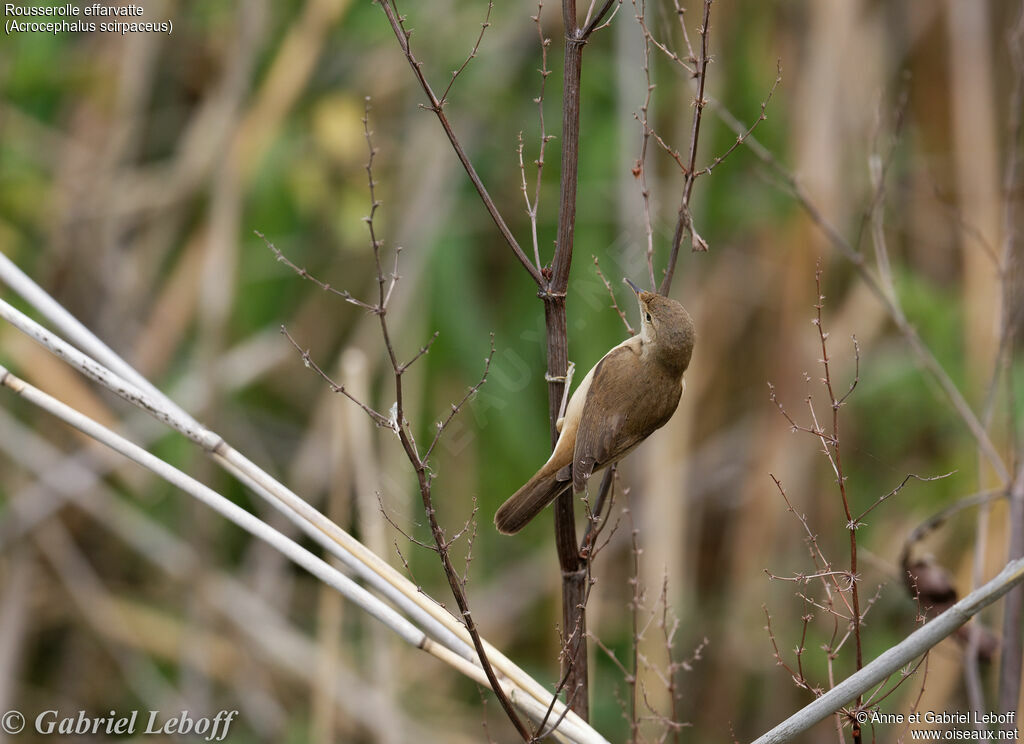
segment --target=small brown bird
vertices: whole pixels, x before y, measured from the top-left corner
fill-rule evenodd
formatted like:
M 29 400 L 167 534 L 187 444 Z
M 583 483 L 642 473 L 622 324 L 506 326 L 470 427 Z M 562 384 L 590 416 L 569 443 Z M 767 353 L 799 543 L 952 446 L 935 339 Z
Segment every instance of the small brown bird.
M 591 474 L 618 461 L 669 420 L 676 409 L 684 386 L 682 377 L 690 361 L 695 336 L 692 318 L 678 302 L 657 294 L 641 290 L 627 279 L 629 285 L 637 295 L 641 314 L 641 331 L 609 351 L 586 376 L 571 397 L 564 416 L 558 423 L 559 438 L 551 456 L 535 475 L 499 508 L 495 516 L 496 527 L 501 533 L 512 534 L 518 531 L 561 493 L 571 487 L 574 493 L 583 492 Z

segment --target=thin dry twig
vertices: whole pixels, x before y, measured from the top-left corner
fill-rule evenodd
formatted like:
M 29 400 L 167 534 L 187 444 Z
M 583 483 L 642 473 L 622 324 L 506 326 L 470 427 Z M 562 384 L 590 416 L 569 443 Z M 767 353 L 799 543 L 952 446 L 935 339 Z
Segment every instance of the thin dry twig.
M 364 302 L 352 296 L 349 291 L 336 288 L 329 284 L 320 280 L 305 269 L 295 264 L 285 255 L 260 231 L 254 229 L 254 234 L 260 238 L 273 253 L 277 261 L 284 264 L 302 278 L 315 284 L 323 290 L 334 294 L 342 298 L 347 302 L 372 312 L 374 306 Z
M 704 11 L 700 31 L 700 52 L 696 62 L 695 72 L 697 84 L 691 128 L 688 162 L 678 213 L 678 217 L 665 274 L 658 292 L 666 296 L 671 287 L 680 248 L 684 235 L 689 235 L 693 250 L 707 250 L 708 245 L 695 229 L 690 208 L 690 201 L 696 177 L 696 161 L 698 141 L 703 112 L 706 105 L 705 90 L 707 66 L 709 61 L 708 46 L 711 0 L 704 0 Z M 682 25 L 682 14 L 679 19 Z
M 469 65 L 472 60 L 476 58 L 479 48 L 487 29 L 490 25 L 490 18 L 493 7 L 493 0 L 489 0 L 485 18 L 481 25 L 481 30 L 469 54 L 460 67 L 452 72 L 452 77 L 439 100 L 439 104 L 443 107 L 447 101 L 448 95 L 457 79 Z
M 607 27 L 618 10 L 621 4 L 622 0 L 606 0 L 601 9 L 596 15 L 592 16 L 589 10 L 581 32 L 581 38 L 586 39 L 590 37 L 594 32 Z M 594 4 L 592 1 L 591 10 Z
M 411 32 L 404 28 L 404 18 L 400 16 L 393 0 L 378 0 L 407 61 L 429 102 L 428 108 L 435 114 L 463 167 L 500 233 L 516 257 L 539 287 L 543 287 L 545 282 L 538 267 L 533 265 L 518 243 L 476 171 L 455 133 L 445 113 L 442 100 L 437 97 L 423 73 L 422 64 L 415 56 L 410 45 Z
M 685 14 L 686 10 L 680 5 L 679 0 L 673 0 L 674 9 L 687 50 L 688 54 L 688 61 L 692 64 L 696 65 L 697 61 L 697 57 L 694 51 L 685 22 Z M 696 76 L 696 67 L 690 71 Z
M 732 145 L 723 153 L 715 158 L 711 164 L 699 170 L 696 175 L 709 174 L 724 161 L 741 145 L 751 136 L 755 130 L 767 117 L 766 110 L 777 88 L 782 80 L 781 60 L 777 60 L 777 74 L 767 96 L 760 104 L 760 114 L 754 121 L 747 130 L 738 135 Z
M 773 650 L 773 654 L 777 665 L 783 667 L 790 675 L 797 687 L 808 690 L 817 698 L 823 693 L 823 689 L 811 685 L 804 676 L 802 669 L 795 669 L 787 663 L 778 645 L 771 621 L 771 616 L 766 605 L 761 605 L 766 619 L 765 631 L 768 635 Z M 800 651 L 797 656 L 798 660 L 802 655 L 802 650 L 804 646 L 803 636 L 798 647 Z M 803 631 L 806 632 L 806 620 Z
M 688 47 L 688 56 L 685 60 L 667 44 L 656 39 L 650 30 L 646 20 L 645 0 L 640 0 L 638 12 L 636 18 L 645 40 L 645 70 L 649 62 L 649 47 L 653 46 L 662 52 L 665 56 L 684 70 L 691 76 L 696 76 L 696 59 L 690 46 L 688 35 L 683 18 L 685 11 L 676 2 L 676 12 L 685 35 L 685 41 Z M 634 8 L 638 3 L 634 0 Z
M 891 491 L 881 496 L 859 515 L 854 519 L 854 524 L 858 527 L 863 525 L 863 520 L 869 513 L 886 500 L 900 492 L 911 479 L 923 482 L 933 481 L 943 479 L 951 476 L 957 471 L 951 471 L 941 475 L 927 477 L 914 474 L 909 474 Z
M 495 352 L 494 334 L 490 333 L 490 347 L 488 355 L 484 361 L 484 370 L 477 383 L 470 387 L 458 402 L 451 404 L 450 410 L 444 419 L 438 421 L 435 434 L 423 457 L 424 461 L 428 460 L 444 432 L 451 422 L 455 418 L 472 396 L 476 394 L 486 381 Z
M 681 671 L 691 671 L 708 643 L 707 637 L 697 644 L 688 658 L 677 659 L 675 651 L 675 636 L 681 624 L 668 605 L 668 573 L 663 574 L 659 596 L 653 607 L 647 607 L 645 589 L 640 579 L 641 549 L 638 529 L 632 519 L 632 512 L 627 506 L 623 511 L 623 516 L 630 526 L 630 555 L 631 567 L 629 581 L 631 594 L 627 604 L 631 625 L 631 639 L 628 659 L 624 661 L 596 635 L 588 633 L 589 637 L 621 673 L 627 689 L 625 700 L 616 689 L 615 694 L 630 729 L 629 744 L 638 744 L 646 739 L 641 735 L 641 726 L 645 721 L 661 725 L 661 734 L 655 741 L 666 742 L 670 735 L 677 741 L 681 730 L 691 725 L 679 720 L 679 695 L 675 676 Z M 665 689 L 669 697 L 669 713 L 659 710 L 650 699 L 647 688 L 640 676 L 642 671 L 650 672 Z M 660 632 L 667 660 L 664 668 L 652 661 L 640 647 L 654 627 Z
M 792 513 L 800 523 L 805 533 L 807 542 L 811 552 L 811 557 L 817 570 L 823 575 L 828 576 L 832 574 L 831 563 L 825 556 L 818 543 L 816 534 L 811 529 L 805 513 L 797 512 L 780 481 L 773 474 L 769 474 L 786 504 L 788 512 Z
M 525 742 L 531 741 L 532 734 L 513 707 L 510 699 L 500 684 L 487 656 L 482 640 L 474 622 L 465 593 L 466 574 L 460 575 L 454 568 L 449 551 L 452 542 L 469 529 L 468 525 L 451 539 L 447 539 L 437 519 L 432 496 L 432 484 L 434 476 L 429 467 L 429 457 L 444 431 L 466 402 L 486 381 L 494 351 L 493 334 L 482 377 L 463 397 L 438 424 L 436 432 L 424 455 L 420 454 L 404 409 L 403 375 L 410 365 L 427 353 L 436 335 L 415 354 L 407 364 L 400 363 L 391 338 L 386 302 L 390 294 L 381 254 L 382 242 L 376 233 L 375 216 L 381 203 L 376 197 L 373 167 L 376 151 L 369 126 L 369 102 L 368 98 L 363 123 L 368 152 L 366 169 L 370 206 L 369 214 L 364 218 L 376 267 L 377 287 L 377 302 L 369 306 L 378 319 L 383 343 L 393 372 L 395 401 L 391 415 L 385 419 L 383 415 L 356 399 L 333 381 L 310 360 L 308 352 L 303 352 L 303 361 L 331 384 L 333 390 L 343 393 L 358 404 L 379 424 L 383 422 L 395 431 L 406 455 L 416 474 L 424 510 L 427 516 L 436 551 L 459 610 L 459 617 L 468 632 L 486 678 L 507 716 Z M 392 275 L 392 286 L 397 275 L 397 269 Z
M 402 373 L 410 367 L 423 356 L 428 353 L 433 344 L 439 336 L 439 332 L 435 331 L 426 344 L 406 363 L 399 365 L 399 369 Z M 492 342 L 493 340 L 493 333 L 492 335 Z
M 840 398 L 835 391 L 823 317 L 824 297 L 822 289 L 822 271 L 820 261 L 815 274 L 817 297 L 814 320 L 821 352 L 822 382 L 832 414 L 831 426 L 827 430 L 819 420 L 812 397 L 806 399 L 811 421 L 810 427 L 798 424 L 780 402 L 770 384 L 771 398 L 794 431 L 802 431 L 816 437 L 833 472 L 846 520 L 845 528 L 849 537 L 849 568 L 835 571 L 822 552 L 805 516 L 796 512 L 778 479 L 772 476 L 790 511 L 796 514 L 806 535 L 815 572 L 782 579 L 805 585 L 813 579 L 820 580 L 826 593 L 823 603 L 803 593 L 797 593 L 807 606 L 821 609 L 834 619 L 832 637 L 826 647 L 830 688 L 834 687 L 832 662 L 849 639 L 853 639 L 856 670 L 864 668 L 861 628 L 865 618 L 879 596 L 880 588 L 862 608 L 859 587 L 857 531 L 863 525 L 862 519 L 879 505 L 903 489 L 910 480 L 937 480 L 951 474 L 924 478 L 910 473 L 895 489 L 880 497 L 855 518 L 852 514 L 841 452 L 840 424 L 839 417 L 840 410 L 859 383 L 859 345 L 853 337 L 856 371 L 847 391 Z M 851 724 L 854 741 L 860 743 L 863 733 L 856 714 L 879 700 L 868 697 L 867 703 L 858 693 L 850 709 L 835 709 L 837 733 L 841 740 L 843 724 Z M 798 674 L 790 671 L 799 686 L 810 688 L 803 674 L 801 661 L 809 618 L 805 613 L 803 636 L 797 652 Z M 839 613 L 834 605 L 837 599 L 845 605 L 847 613 Z M 840 619 L 846 630 L 840 636 Z M 777 658 L 781 656 L 772 637 Z M 781 578 L 766 571 L 770 578 Z
M 743 142 L 757 158 L 776 174 L 785 188 L 837 251 L 852 264 L 858 275 L 872 293 L 881 303 L 923 366 L 937 383 L 979 445 L 981 450 L 1001 481 L 1007 484 L 1010 480 L 1009 471 L 979 419 L 947 372 L 923 341 L 907 317 L 893 289 L 871 271 L 864 257 L 823 214 L 794 174 L 781 164 L 779 160 L 751 134 Z M 717 101 L 708 98 L 723 123 L 739 135 L 745 131 L 743 124 Z
M 393 429 L 393 424 L 389 417 L 383 415 L 350 393 L 343 385 L 336 382 L 312 359 L 310 351 L 301 347 L 295 339 L 291 336 L 286 327 L 282 325 L 280 331 L 300 354 L 304 366 L 312 370 L 325 381 L 333 392 L 342 394 L 365 411 L 378 426 Z
M 640 666 L 640 645 L 643 633 L 639 626 L 639 616 L 643 601 L 643 589 L 640 578 L 640 559 L 639 532 L 632 518 L 632 509 L 628 509 L 628 513 L 630 528 L 630 554 L 632 561 L 632 569 L 629 581 L 632 591 L 629 607 L 631 618 L 632 639 L 631 648 L 631 671 L 627 678 L 627 685 L 629 689 L 629 716 L 631 732 L 631 742 L 638 742 L 639 725 L 637 705 L 638 681 Z
M 653 261 L 654 248 L 653 241 L 653 226 L 650 199 L 650 189 L 647 182 L 647 153 L 650 136 L 650 128 L 648 124 L 648 115 L 654 87 L 651 80 L 650 65 L 650 47 L 653 41 L 646 25 L 646 0 L 633 0 L 636 19 L 642 30 L 644 39 L 643 58 L 643 70 L 646 83 L 646 94 L 640 109 L 639 120 L 641 124 L 642 132 L 640 153 L 633 170 L 634 177 L 638 177 L 642 200 L 644 224 L 647 245 L 645 253 L 648 269 L 650 285 L 653 290 L 657 285 L 654 272 Z
M 538 157 L 534 162 L 535 168 L 535 178 L 532 202 L 528 192 L 526 171 L 523 159 L 523 151 L 524 147 L 522 133 L 519 134 L 518 156 L 522 182 L 521 187 L 526 203 L 526 209 L 531 225 L 531 236 L 534 254 L 534 260 L 538 270 L 542 267 L 538 237 L 537 216 L 540 197 L 546 145 L 555 136 L 546 134 L 544 103 L 547 77 L 552 73 L 547 64 L 547 57 L 551 39 L 544 35 L 541 23 L 541 16 L 543 9 L 543 1 L 539 0 L 536 14 L 530 17 L 536 27 L 541 53 L 541 66 L 538 71 L 541 77 L 540 91 L 534 99 L 538 109 L 539 131 Z
M 593 256 L 595 271 L 609 294 L 612 304 L 611 306 L 620 318 L 630 336 L 635 335 L 636 331 L 631 325 L 626 315 L 619 306 L 612 286 L 601 271 L 597 256 Z
M 769 397 L 790 424 L 792 432 L 802 432 L 810 434 L 830 444 L 834 443 L 831 435 L 820 427 L 815 419 L 813 427 L 800 424 L 794 419 L 778 398 L 773 383 L 767 382 L 770 393 Z M 804 400 L 810 404 L 813 400 L 809 397 Z
M 831 444 L 822 436 L 823 447 L 836 475 L 836 480 L 847 521 L 850 551 L 849 570 L 851 579 L 849 590 L 852 606 L 852 627 L 855 644 L 855 661 L 857 671 L 863 667 L 863 647 L 861 633 L 862 614 L 860 608 L 859 591 L 858 584 L 857 525 L 852 516 L 841 455 L 839 427 L 839 411 L 842 405 L 833 390 L 830 364 L 827 349 L 827 341 L 828 335 L 823 328 L 822 311 L 824 304 L 821 281 L 822 269 L 819 262 L 815 277 L 818 300 L 815 306 L 816 312 L 815 323 L 822 351 L 821 363 L 824 371 L 824 383 L 832 410 Z M 859 744 L 861 737 L 859 723 L 854 719 L 853 726 L 854 743 Z M 862 701 L 859 696 L 856 700 L 857 707 L 861 705 Z
M 958 602 L 948 610 L 927 623 L 843 681 L 757 739 L 753 744 L 780 744 L 793 738 L 873 688 L 880 682 L 912 662 L 954 632 L 972 617 L 1024 580 L 1024 559 L 1009 562 L 996 577 Z
M 378 275 L 378 304 L 375 309 L 379 322 L 382 337 L 394 374 L 395 408 L 394 425 L 405 453 L 416 472 L 422 502 L 445 574 L 459 609 L 461 619 L 469 633 L 481 665 L 493 691 L 508 718 L 525 742 L 533 737 L 500 684 L 487 656 L 481 637 L 473 619 L 464 590 L 464 581 L 454 569 L 443 530 L 438 522 L 432 498 L 432 483 L 434 476 L 430 471 L 427 459 L 445 429 L 467 400 L 486 380 L 494 350 L 493 335 L 491 339 L 490 349 L 480 381 L 470 389 L 459 403 L 452 406 L 450 413 L 440 424 L 425 456 L 419 454 L 409 424 L 405 417 L 402 376 L 405 369 L 399 362 L 392 343 L 387 320 L 385 281 L 380 254 L 381 243 L 377 238 L 374 225 L 374 215 L 380 202 L 375 199 L 372 166 L 375 151 L 366 113 L 364 117 L 364 131 L 369 153 L 367 168 L 371 205 L 371 211 L 366 221 Z
M 661 149 L 670 157 L 674 160 L 680 171 L 685 176 L 688 172 L 688 168 L 679 151 L 667 143 L 656 130 L 649 126 L 645 118 L 643 120 L 640 116 L 634 115 L 634 117 L 641 125 L 644 131 L 645 139 L 648 139 L 653 136 Z

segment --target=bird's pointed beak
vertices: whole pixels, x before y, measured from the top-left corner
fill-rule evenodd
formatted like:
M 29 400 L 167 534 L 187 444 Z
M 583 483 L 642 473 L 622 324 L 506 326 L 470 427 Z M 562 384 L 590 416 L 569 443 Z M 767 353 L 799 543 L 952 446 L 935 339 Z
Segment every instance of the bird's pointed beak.
M 623 280 L 632 290 L 638 297 L 642 291 L 633 281 L 628 278 L 624 278 Z

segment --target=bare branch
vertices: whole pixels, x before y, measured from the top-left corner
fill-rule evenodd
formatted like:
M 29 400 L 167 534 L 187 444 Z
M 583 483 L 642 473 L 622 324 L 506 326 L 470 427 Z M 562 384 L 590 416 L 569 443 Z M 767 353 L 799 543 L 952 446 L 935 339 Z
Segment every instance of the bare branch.
M 855 335 L 852 335 L 852 339 L 854 350 L 855 368 L 854 377 L 846 393 L 838 400 L 837 405 L 842 406 L 846 400 L 854 391 L 859 383 L 860 375 L 860 349 L 859 344 Z
M 538 285 L 543 287 L 545 282 L 538 268 L 532 264 L 515 238 L 476 171 L 455 134 L 444 112 L 442 101 L 437 98 L 423 73 L 421 64 L 412 52 L 409 39 L 411 35 L 405 28 L 394 6 L 394 0 L 378 0 L 413 73 L 427 97 L 430 104 L 428 108 L 435 113 L 456 154 L 487 210 L 502 236 L 522 265 Z
M 697 61 L 697 57 L 694 51 L 688 32 L 685 21 L 685 9 L 679 4 L 679 0 L 673 0 L 674 8 L 687 50 L 688 54 L 688 61 L 696 66 Z M 696 76 L 696 68 L 690 71 Z
M 526 173 L 523 155 L 524 147 L 522 132 L 520 132 L 518 138 L 518 148 L 517 146 L 518 160 L 521 177 L 521 188 L 526 204 L 526 212 L 530 219 L 531 225 L 532 242 L 534 251 L 534 262 L 539 267 L 541 263 L 537 233 L 537 216 L 536 202 L 531 202 L 528 190 Z M 538 190 L 539 188 L 539 179 L 538 177 Z
M 645 68 L 648 62 L 649 46 L 653 45 L 674 63 L 678 65 L 691 77 L 696 76 L 696 67 L 697 59 L 693 51 L 685 24 L 685 9 L 678 5 L 678 0 L 674 0 L 674 11 L 680 24 L 687 50 L 687 56 L 685 60 L 671 48 L 670 44 L 662 42 L 655 38 L 647 23 L 646 14 L 645 0 L 640 0 L 640 7 L 636 19 L 640 27 L 645 40 Z M 634 7 L 637 7 L 637 0 L 633 0 Z
M 818 566 L 825 575 L 831 575 L 831 562 L 825 556 L 818 544 L 817 537 L 810 528 L 806 515 L 801 512 L 797 512 L 790 501 L 788 496 L 779 479 L 772 474 L 769 474 L 783 498 L 787 506 L 787 510 L 795 516 L 801 524 L 807 537 L 808 544 L 811 549 L 812 558 L 816 566 Z
M 849 590 L 852 606 L 852 630 L 855 643 L 855 660 L 857 670 L 863 667 L 863 646 L 861 634 L 862 615 L 860 605 L 858 583 L 857 523 L 852 516 L 841 456 L 839 418 L 840 404 L 833 391 L 830 365 L 827 350 L 827 334 L 824 329 L 822 314 L 825 299 L 822 290 L 822 269 L 819 261 L 816 271 L 815 278 L 818 300 L 815 306 L 816 311 L 815 322 L 822 351 L 821 363 L 824 371 L 824 384 L 827 391 L 832 410 L 831 448 L 823 436 L 822 441 L 827 456 L 834 469 L 840 497 L 847 520 L 847 529 L 849 533 L 849 571 L 851 580 Z M 859 724 L 854 720 L 854 741 L 860 744 Z M 858 696 L 856 704 L 861 706 L 861 700 Z
M 793 738 L 865 693 L 948 637 L 972 617 L 1024 580 L 1024 558 L 1009 562 L 996 577 L 911 634 L 811 703 L 757 739 L 753 744 L 780 744 Z
M 539 70 L 541 81 L 539 93 L 534 100 L 538 107 L 539 130 L 540 139 L 537 158 L 534 162 L 536 167 L 533 199 L 531 203 L 527 190 L 525 168 L 523 162 L 523 150 L 522 137 L 520 133 L 519 160 L 522 177 L 522 188 L 531 225 L 531 235 L 536 266 L 540 271 L 542 264 L 540 256 L 537 225 L 537 213 L 540 196 L 546 143 L 555 137 L 546 133 L 544 110 L 544 102 L 547 78 L 551 73 L 547 66 L 547 55 L 551 39 L 544 36 L 541 20 L 543 5 L 542 0 L 538 0 L 537 11 L 531 18 L 536 27 L 541 53 L 541 66 Z
M 856 249 L 822 213 L 793 173 L 786 169 L 770 151 L 752 135 L 744 139 L 744 144 L 781 179 L 783 185 L 838 252 L 851 263 L 862 281 L 881 303 L 908 343 L 922 365 L 939 385 L 943 392 L 978 443 L 980 448 L 1003 483 L 1011 481 L 1009 471 L 980 421 L 946 371 L 922 340 L 906 316 L 896 297 L 888 292 L 868 267 L 863 254 Z M 709 99 L 722 121 L 737 134 L 744 133 L 744 127 L 729 111 L 713 100 Z
M 672 147 L 652 128 L 647 123 L 646 119 L 642 119 L 638 116 L 634 115 L 636 119 L 640 122 L 644 130 L 645 137 L 653 136 L 662 150 L 668 154 L 675 162 L 679 168 L 682 174 L 686 175 L 688 173 L 687 166 L 683 161 L 680 152 L 676 149 Z
M 336 382 L 312 360 L 309 349 L 303 349 L 289 333 L 286 327 L 282 325 L 280 331 L 300 354 L 304 366 L 312 370 L 326 382 L 334 393 L 340 393 L 364 410 L 377 425 L 386 428 L 394 429 L 391 420 L 348 392 L 344 386 Z
M 777 407 L 782 414 L 791 425 L 791 431 L 795 432 L 799 431 L 811 434 L 821 439 L 827 444 L 836 444 L 832 435 L 822 429 L 815 419 L 814 426 L 810 427 L 804 425 L 798 424 L 778 398 L 773 383 L 767 382 L 770 392 L 770 399 Z M 811 399 L 809 396 L 806 400 L 811 405 Z M 813 406 L 811 409 L 813 415 Z
M 435 331 L 425 345 L 407 362 L 399 366 L 399 367 L 396 371 L 400 374 L 402 373 L 410 367 L 423 356 L 428 353 L 433 344 L 439 336 L 439 332 Z
M 909 474 L 891 491 L 881 496 L 870 506 L 853 520 L 858 527 L 862 522 L 863 518 L 883 502 L 899 492 L 911 479 L 924 482 L 939 480 L 949 477 L 957 471 L 952 471 L 941 475 L 929 477 L 924 477 L 914 474 Z
M 706 105 L 705 94 L 706 73 L 709 60 L 708 45 L 711 0 L 704 0 L 704 12 L 700 32 L 700 54 L 696 64 L 697 89 L 694 101 L 694 110 L 691 127 L 690 147 L 686 175 L 678 212 L 678 217 L 665 275 L 659 287 L 659 294 L 667 295 L 671 287 L 680 248 L 684 234 L 689 234 L 691 241 L 691 245 L 694 250 L 707 250 L 707 244 L 694 229 L 690 206 L 690 201 L 696 177 L 695 168 L 699 134 L 703 111 Z M 679 13 L 681 24 L 683 14 Z
M 394 267 L 390 277 L 390 282 L 382 304 L 384 308 L 388 307 L 392 293 L 400 277 L 398 270 L 399 257 L 402 250 L 402 246 L 396 246 L 394 254 Z
M 484 369 L 478 382 L 469 388 L 461 399 L 456 403 L 451 405 L 451 410 L 444 419 L 438 422 L 435 435 L 423 457 L 424 463 L 429 458 L 444 431 L 466 403 L 483 385 L 486 381 L 492 359 L 495 353 L 494 336 L 493 332 L 490 336 L 490 349 L 484 363 Z
M 765 629 L 769 637 L 770 642 L 773 649 L 773 654 L 777 665 L 782 666 L 790 675 L 797 687 L 810 691 L 815 697 L 819 697 L 822 693 L 822 689 L 811 686 L 803 675 L 802 671 L 794 670 L 785 660 L 779 648 L 771 623 L 771 616 L 766 605 L 761 605 L 766 619 Z M 802 648 L 802 644 L 797 648 Z
M 599 261 L 597 257 L 593 256 L 596 273 L 604 285 L 611 299 L 612 304 L 611 306 L 616 312 L 620 318 L 630 336 L 635 335 L 636 331 L 630 324 L 626 315 L 620 308 L 617 302 L 613 289 L 601 270 L 599 265 Z
M 385 507 L 381 498 L 381 494 L 377 491 L 376 495 L 378 504 L 378 510 L 391 527 L 403 537 L 407 541 L 417 546 L 435 553 L 439 550 L 435 544 L 422 541 L 416 538 L 396 522 Z M 404 566 L 411 576 L 411 568 L 396 544 L 396 551 Z
M 761 103 L 760 108 L 760 115 L 750 126 L 746 131 L 738 135 L 735 141 L 723 154 L 719 156 L 709 165 L 699 170 L 695 175 L 709 174 L 728 157 L 751 136 L 760 123 L 767 119 L 766 109 L 782 79 L 781 60 L 777 61 L 777 75 L 767 96 Z
M 493 7 L 493 0 L 489 0 L 487 10 L 484 21 L 481 24 L 481 29 L 475 43 L 466 59 L 458 69 L 452 72 L 451 80 L 439 99 L 439 104 L 442 108 L 447 101 L 448 95 L 457 79 L 477 55 L 481 42 L 486 31 L 490 24 L 490 18 Z
M 588 39 L 594 31 L 607 27 L 618 10 L 623 0 L 605 0 L 604 4 L 599 12 L 591 19 L 589 11 L 581 36 L 584 39 Z M 614 5 L 614 9 L 606 21 L 605 18 Z M 592 2 L 591 8 L 594 6 Z
M 646 83 L 646 94 L 640 110 L 639 120 L 641 124 L 642 132 L 640 154 L 632 172 L 639 181 L 643 207 L 644 226 L 647 244 L 645 254 L 648 270 L 650 285 L 653 290 L 657 285 L 654 272 L 653 261 L 654 248 L 653 243 L 653 229 L 650 199 L 650 191 L 647 181 L 647 152 L 650 136 L 650 128 L 648 124 L 648 114 L 654 87 L 651 80 L 650 67 L 650 48 L 652 39 L 646 25 L 646 0 L 632 0 L 636 12 L 635 16 L 643 32 L 644 39 L 643 58 L 643 70 Z
M 347 302 L 367 310 L 373 311 L 375 307 L 354 297 L 346 290 L 340 290 L 320 280 L 303 268 L 299 267 L 289 259 L 271 242 L 260 231 L 253 231 L 257 236 L 264 241 L 267 246 L 274 254 L 277 261 L 283 263 L 302 278 L 312 282 L 323 290 L 334 294 L 342 298 Z

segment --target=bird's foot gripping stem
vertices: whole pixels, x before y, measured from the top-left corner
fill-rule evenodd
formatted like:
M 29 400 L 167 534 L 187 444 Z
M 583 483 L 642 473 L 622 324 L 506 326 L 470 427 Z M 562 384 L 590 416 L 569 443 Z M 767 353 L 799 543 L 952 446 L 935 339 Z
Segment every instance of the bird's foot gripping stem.
M 560 432 L 562 428 L 565 413 L 570 395 L 569 395 L 575 368 L 575 362 L 569 361 L 567 371 L 564 376 L 555 376 L 545 373 L 545 382 L 565 382 L 562 398 L 556 423 L 556 430 Z

